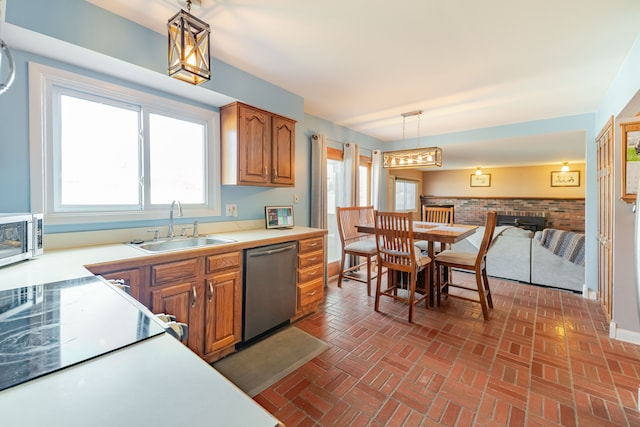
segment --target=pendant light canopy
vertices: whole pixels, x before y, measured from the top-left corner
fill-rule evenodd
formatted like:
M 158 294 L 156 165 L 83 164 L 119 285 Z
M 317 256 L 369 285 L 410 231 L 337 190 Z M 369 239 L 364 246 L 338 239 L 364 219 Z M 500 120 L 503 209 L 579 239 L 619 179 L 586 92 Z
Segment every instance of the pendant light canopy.
M 430 167 L 434 166 L 438 167 L 442 165 L 442 149 L 437 147 L 420 148 L 420 118 L 418 118 L 418 147 L 414 149 L 407 149 L 383 152 L 383 167 L 388 168 L 411 168 Z M 405 139 L 405 132 L 406 118 L 413 116 L 421 116 L 423 110 L 414 111 L 402 114 L 403 120 L 403 146 Z
M 190 14 L 192 5 L 199 8 L 200 0 L 187 0 L 179 3 L 186 5 L 187 11 L 181 9 L 178 13 L 168 20 L 168 72 L 170 76 L 192 84 L 197 85 L 210 79 L 211 75 L 210 58 L 210 28 L 208 24 Z

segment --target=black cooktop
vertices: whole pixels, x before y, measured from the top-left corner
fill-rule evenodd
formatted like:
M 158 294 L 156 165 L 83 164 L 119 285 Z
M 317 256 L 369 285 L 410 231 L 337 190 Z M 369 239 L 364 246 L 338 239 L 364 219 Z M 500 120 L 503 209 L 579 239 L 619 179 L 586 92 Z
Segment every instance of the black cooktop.
M 40 285 L 21 287 L 0 292 L 0 391 L 8 388 L 138 342 L 165 332 L 160 323 L 151 317 L 150 313 L 124 293 L 96 276 Z

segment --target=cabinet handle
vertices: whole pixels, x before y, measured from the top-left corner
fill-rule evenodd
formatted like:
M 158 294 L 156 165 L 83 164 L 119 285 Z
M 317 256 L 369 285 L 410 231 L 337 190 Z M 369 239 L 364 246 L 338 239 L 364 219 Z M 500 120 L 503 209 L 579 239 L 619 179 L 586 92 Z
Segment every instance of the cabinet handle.
M 263 172 L 263 177 L 265 177 L 265 179 L 268 175 L 267 167 L 264 167 Z
M 314 271 L 308 273 L 309 276 L 313 276 L 316 275 L 317 271 L 314 270 Z
M 314 262 L 318 259 L 315 257 L 311 258 L 309 258 L 309 262 Z
M 315 291 L 309 292 L 306 294 L 309 296 L 314 296 L 317 292 L 317 290 L 313 290 Z
M 212 281 L 210 281 L 208 282 L 209 288 L 209 295 L 208 299 L 210 303 L 211 302 L 213 297 L 213 285 Z
M 195 286 L 192 286 L 192 305 L 191 303 L 192 308 L 195 307 L 197 299 L 197 291 Z
M 273 168 L 273 177 L 276 178 L 277 178 L 278 174 L 277 173 L 277 168 Z
M 314 242 L 307 245 L 310 247 L 314 247 L 318 245 L 318 242 Z

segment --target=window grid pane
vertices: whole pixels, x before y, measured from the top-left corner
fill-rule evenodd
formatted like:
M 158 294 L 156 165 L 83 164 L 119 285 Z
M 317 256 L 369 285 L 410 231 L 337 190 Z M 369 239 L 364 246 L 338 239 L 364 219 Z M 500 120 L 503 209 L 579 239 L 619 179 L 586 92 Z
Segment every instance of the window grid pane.
M 63 206 L 112 205 L 140 205 L 140 198 L 138 180 L 140 163 L 138 142 L 139 112 L 111 105 L 65 95 L 60 96 L 60 137 L 59 158 L 60 176 L 58 204 Z
M 206 145 L 204 125 L 155 114 L 149 114 L 150 130 L 150 204 L 167 204 L 179 199 L 183 204 L 205 204 L 205 173 Z

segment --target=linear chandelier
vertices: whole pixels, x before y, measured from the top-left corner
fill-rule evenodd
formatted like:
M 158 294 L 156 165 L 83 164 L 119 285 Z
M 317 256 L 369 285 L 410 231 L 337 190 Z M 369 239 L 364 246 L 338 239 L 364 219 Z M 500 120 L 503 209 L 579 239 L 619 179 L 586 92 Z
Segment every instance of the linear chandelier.
M 210 59 L 210 28 L 208 24 L 190 14 L 192 4 L 192 0 L 178 0 L 178 3 L 186 5 L 187 11 L 181 9 L 178 13 L 168 20 L 167 26 L 168 30 L 168 75 L 181 80 L 196 85 L 209 80 L 211 76 Z M 194 5 L 197 9 L 200 5 L 200 0 L 193 0 Z
M 420 135 L 420 118 L 418 118 L 418 147 L 413 149 L 406 149 L 384 152 L 383 155 L 383 167 L 388 168 L 408 168 L 431 167 L 438 167 L 442 165 L 442 149 L 438 147 L 431 147 L 423 148 L 419 147 Z M 412 116 L 421 115 L 423 110 L 414 111 L 402 114 L 403 120 L 403 146 L 405 139 L 405 130 L 406 118 Z

